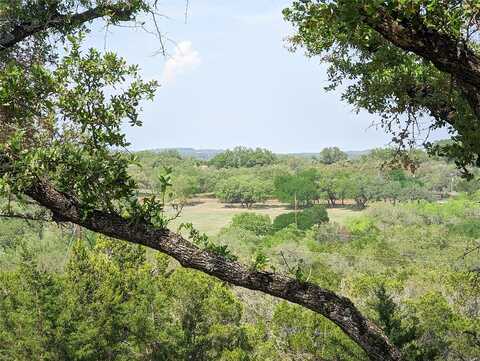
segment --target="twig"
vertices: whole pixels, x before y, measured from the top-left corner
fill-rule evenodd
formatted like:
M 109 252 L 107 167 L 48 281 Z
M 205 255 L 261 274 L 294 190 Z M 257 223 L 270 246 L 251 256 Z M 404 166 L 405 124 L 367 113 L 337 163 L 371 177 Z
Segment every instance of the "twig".
M 160 43 L 161 49 L 160 51 L 163 56 L 167 55 L 166 54 L 166 50 L 165 45 L 163 41 L 163 36 L 158 25 L 156 14 L 155 12 L 151 11 L 152 18 L 156 32 L 156 35 Z
M 185 13 L 185 24 L 187 24 L 188 14 L 189 4 L 189 0 L 186 0 Z
M 280 251 L 280 254 L 286 266 L 289 273 L 291 272 L 291 269 L 288 263 L 285 258 L 284 253 L 283 255 L 283 251 Z

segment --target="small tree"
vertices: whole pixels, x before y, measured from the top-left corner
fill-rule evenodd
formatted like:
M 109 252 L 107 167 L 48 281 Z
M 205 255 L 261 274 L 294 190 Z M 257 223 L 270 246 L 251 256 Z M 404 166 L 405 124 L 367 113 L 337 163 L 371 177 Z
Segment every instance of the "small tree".
M 197 177 L 184 175 L 182 176 L 174 177 L 173 184 L 172 189 L 173 187 L 173 192 L 175 197 L 180 200 L 186 200 L 192 197 L 200 191 L 199 182 Z
M 434 198 L 433 194 L 430 191 L 420 184 L 412 183 L 403 188 L 402 188 L 399 199 L 407 201 L 419 201 L 421 200 L 432 201 Z
M 327 200 L 328 204 L 334 208 L 338 201 L 341 200 L 342 206 L 346 198 L 350 195 L 352 179 L 356 176 L 351 171 L 343 166 L 332 165 L 324 168 L 317 179 L 317 184 L 322 198 Z
M 382 196 L 382 197 L 385 201 L 390 200 L 394 205 L 396 204 L 398 200 L 400 200 L 403 190 L 401 183 L 397 181 L 391 181 L 385 183 L 381 190 Z
M 376 314 L 378 324 L 388 336 L 392 343 L 402 350 L 405 360 L 420 361 L 430 361 L 435 359 L 445 352 L 444 348 L 445 344 L 438 340 L 435 340 L 434 331 L 430 329 L 427 331 L 428 335 L 419 327 L 416 326 L 415 319 L 415 314 L 411 314 L 401 315 L 400 309 L 386 289 L 384 285 L 382 284 L 374 290 L 374 299 L 371 305 Z M 430 313 L 435 313 L 436 310 L 429 309 Z M 407 322 L 402 321 L 402 318 L 406 319 Z
M 388 293 L 384 285 L 382 284 L 375 289 L 374 300 L 371 305 L 377 315 L 377 319 L 379 324 L 385 332 L 389 336 L 391 341 L 400 348 L 409 342 L 413 341 L 416 337 L 416 331 L 414 326 L 409 327 L 407 328 L 402 326 L 401 318 L 398 314 L 397 306 L 392 297 Z
M 359 174 L 351 178 L 351 186 L 350 191 L 351 196 L 355 201 L 358 208 L 362 209 L 366 207 L 368 202 L 374 199 L 378 199 L 381 194 L 381 179 L 376 179 L 367 175 Z
M 350 188 L 350 181 L 351 175 L 344 170 L 340 169 L 328 169 L 323 171 L 317 181 L 317 183 L 320 193 L 321 197 L 327 200 L 329 206 L 334 207 L 336 206 L 338 200 L 341 200 L 342 204 L 344 204 L 344 199 L 348 196 L 348 192 Z

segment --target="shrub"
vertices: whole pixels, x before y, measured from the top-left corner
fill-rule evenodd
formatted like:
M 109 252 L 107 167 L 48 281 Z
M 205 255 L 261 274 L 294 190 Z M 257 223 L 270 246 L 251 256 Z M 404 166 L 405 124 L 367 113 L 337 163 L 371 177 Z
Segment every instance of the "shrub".
M 291 224 L 295 224 L 295 212 L 292 212 L 288 213 L 282 214 L 276 217 L 273 222 L 273 226 L 272 226 L 274 231 L 278 231 L 285 228 Z
M 322 243 L 340 241 L 346 241 L 350 239 L 350 234 L 346 228 L 341 226 L 336 223 L 327 223 L 325 224 L 321 224 L 314 228 L 314 234 L 315 240 Z
M 347 225 L 348 229 L 352 235 L 352 236 L 357 237 L 369 237 L 378 236 L 379 230 L 376 225 L 374 221 L 368 217 L 360 217 L 349 220 Z
M 271 232 L 272 228 L 272 223 L 270 218 L 268 215 L 264 215 L 253 213 L 249 213 L 245 212 L 236 215 L 232 218 L 231 225 L 233 227 L 241 228 L 252 232 L 256 235 L 261 236 L 265 235 Z
M 309 228 L 315 224 L 319 224 L 324 223 L 329 221 L 329 219 L 327 211 L 325 207 L 320 205 L 316 205 L 314 206 L 306 209 L 301 212 L 301 219 L 305 222 L 311 224 L 306 228 Z
M 363 249 L 368 245 L 377 244 L 380 240 L 380 231 L 373 220 L 365 216 L 352 219 L 347 223 L 347 228 L 350 233 L 352 237 L 352 241 L 351 246 L 358 249 Z
M 305 209 L 302 211 L 297 213 L 297 216 L 295 216 L 295 212 L 292 212 L 280 215 L 276 217 L 273 223 L 273 229 L 276 231 L 280 230 L 288 226 L 288 225 L 297 223 L 297 227 L 302 230 L 306 230 L 317 224 L 321 224 L 329 221 L 327 210 L 326 212 L 325 207 L 318 205 L 313 206 L 313 207 Z
M 195 194 L 200 192 L 200 188 L 198 184 L 198 178 L 193 176 L 184 175 L 174 178 L 173 184 L 173 188 L 174 194 L 177 199 L 187 199 L 193 197 Z

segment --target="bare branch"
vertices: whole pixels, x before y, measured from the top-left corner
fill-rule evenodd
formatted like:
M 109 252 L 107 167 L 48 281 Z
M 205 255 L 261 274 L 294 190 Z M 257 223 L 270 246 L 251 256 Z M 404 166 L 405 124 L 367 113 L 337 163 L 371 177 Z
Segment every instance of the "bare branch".
M 189 4 L 189 0 L 186 0 L 185 7 L 185 11 L 184 18 L 185 24 L 187 24 L 188 16 Z

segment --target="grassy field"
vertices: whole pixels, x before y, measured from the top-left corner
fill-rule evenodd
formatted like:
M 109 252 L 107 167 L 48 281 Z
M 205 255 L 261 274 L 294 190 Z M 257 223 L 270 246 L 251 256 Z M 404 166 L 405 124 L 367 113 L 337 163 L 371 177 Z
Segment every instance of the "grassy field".
M 181 223 L 190 222 L 200 231 L 210 235 L 215 235 L 223 227 L 227 225 L 235 214 L 246 212 L 252 212 L 269 215 L 273 219 L 280 214 L 291 211 L 286 205 L 274 200 L 269 201 L 264 204 L 255 206 L 251 209 L 242 208 L 238 205 L 221 204 L 217 199 L 208 197 L 199 197 L 191 200 L 190 204 L 184 207 L 180 217 L 172 222 L 173 227 L 177 227 Z M 347 208 L 328 209 L 330 221 L 342 224 L 350 217 L 361 214 L 361 212 L 352 210 Z

